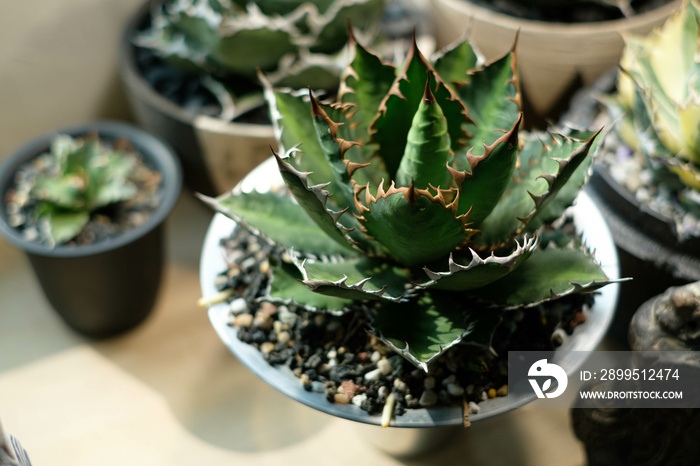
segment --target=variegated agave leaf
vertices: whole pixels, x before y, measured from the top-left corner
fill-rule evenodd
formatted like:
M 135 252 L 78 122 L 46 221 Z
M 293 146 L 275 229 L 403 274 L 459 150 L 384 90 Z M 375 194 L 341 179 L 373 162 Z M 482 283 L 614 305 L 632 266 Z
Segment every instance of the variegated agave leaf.
M 257 69 L 269 73 L 268 78 L 277 85 L 306 87 L 310 86 L 315 89 L 334 89 L 345 62 L 339 53 L 347 41 L 346 26 L 348 19 L 369 36 L 376 33 L 383 13 L 383 0 L 266 1 L 238 0 L 169 0 L 152 7 L 150 27 L 134 36 L 134 44 L 146 48 L 170 64 L 187 72 L 198 75 L 210 75 L 226 84 L 247 82 L 242 88 L 256 84 Z M 241 92 L 228 85 L 230 91 L 241 97 Z
M 663 26 L 645 37 L 633 36 L 625 37 L 625 48 L 623 54 L 617 94 L 603 100 L 613 115 L 623 115 L 617 132 L 628 146 L 661 165 L 692 189 L 700 190 L 700 101 L 700 66 L 698 62 L 700 31 L 700 8 L 696 1 L 687 0 L 680 11 L 671 16 Z
M 294 294 L 296 303 L 318 310 L 318 301 L 304 303 L 310 295 L 292 291 L 294 286 L 339 300 L 330 310 L 340 312 L 347 300 L 371 303 L 373 318 L 370 331 L 423 370 L 450 346 L 465 341 L 488 345 L 502 309 L 529 306 L 579 292 L 590 291 L 609 282 L 588 252 L 569 248 L 540 248 L 539 231 L 561 217 L 586 180 L 590 163 L 587 155 L 597 136 L 581 141 L 558 135 L 532 135 L 521 131 L 520 97 L 514 53 L 482 66 L 467 41 L 439 54 L 437 61 L 425 59 L 415 44 L 401 67 L 385 63 L 351 36 L 351 62 L 343 74 L 337 103 L 318 102 L 312 92 L 286 91 L 267 84 L 266 91 L 280 147 L 276 160 L 284 180 L 297 205 L 286 195 L 226 195 L 210 201 L 216 208 L 287 248 L 297 269 L 297 281 L 290 280 L 288 263 L 274 269 L 269 299 L 279 299 L 283 293 Z M 278 206 L 265 207 L 257 203 L 262 199 Z

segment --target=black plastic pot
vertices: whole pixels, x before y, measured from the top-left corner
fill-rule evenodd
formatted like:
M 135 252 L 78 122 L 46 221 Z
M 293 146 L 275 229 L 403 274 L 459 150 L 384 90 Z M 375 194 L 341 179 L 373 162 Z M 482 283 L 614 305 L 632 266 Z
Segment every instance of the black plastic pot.
M 634 195 L 614 180 L 606 167 L 596 163 L 587 190 L 605 217 L 617 247 L 622 277 L 632 277 L 633 280 L 622 284 L 617 312 L 611 330 L 611 335 L 622 342 L 626 342 L 629 323 L 635 311 L 646 301 L 670 287 L 700 280 L 700 241 L 698 237 L 681 240 L 677 234 L 674 222 L 637 201 Z M 582 92 L 573 99 L 571 109 L 563 121 L 578 127 L 590 127 L 596 116 L 602 109 L 590 89 Z M 616 73 L 613 69 L 592 86 L 595 92 L 610 92 L 615 87 Z
M 87 123 L 42 135 L 13 153 L 0 168 L 0 193 L 3 197 L 10 185 L 17 167 L 49 150 L 51 142 L 57 134 L 68 134 L 74 137 L 96 132 L 103 141 L 125 138 L 142 154 L 144 162 L 162 175 L 162 197 L 159 205 L 144 224 L 108 240 L 82 246 L 60 246 L 53 248 L 25 240 L 17 230 L 9 226 L 4 202 L 0 202 L 0 234 L 13 245 L 25 251 L 37 278 L 49 302 L 70 327 L 83 334 L 94 337 L 107 337 L 129 330 L 143 321 L 149 314 L 156 300 L 161 280 L 164 257 L 163 223 L 178 199 L 182 184 L 182 171 L 172 148 L 150 134 L 125 123 L 104 121 Z

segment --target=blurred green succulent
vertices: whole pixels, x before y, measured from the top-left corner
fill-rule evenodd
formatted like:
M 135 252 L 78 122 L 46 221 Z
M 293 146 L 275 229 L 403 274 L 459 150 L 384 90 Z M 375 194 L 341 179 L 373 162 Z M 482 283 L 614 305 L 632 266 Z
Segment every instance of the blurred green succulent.
M 613 116 L 619 119 L 616 131 L 627 145 L 651 162 L 675 173 L 686 186 L 700 191 L 700 65 L 698 61 L 700 40 L 699 29 L 700 9 L 696 1 L 686 1 L 680 11 L 670 17 L 664 25 L 646 37 L 632 36 L 625 37 L 625 47 L 622 58 L 617 95 L 602 98 Z
M 270 74 L 271 79 L 282 85 L 299 86 L 310 86 L 315 89 L 326 88 L 336 85 L 341 67 L 332 55 L 341 50 L 347 41 L 346 26 L 349 20 L 359 28 L 377 28 L 383 12 L 383 0 L 239 0 L 167 0 L 153 9 L 150 28 L 136 36 L 135 43 L 139 46 L 148 48 L 173 65 L 196 74 L 205 74 L 220 78 L 235 76 L 255 80 L 257 68 Z
M 91 212 L 108 205 L 134 198 L 137 194 L 136 186 L 127 178 L 135 163 L 134 157 L 126 157 L 123 151 L 105 148 L 97 139 L 74 139 L 66 135 L 61 135 L 52 142 L 50 155 L 52 159 L 50 172 L 38 174 L 30 193 L 31 197 L 37 201 L 36 214 L 40 222 L 46 222 L 47 226 L 46 233 L 51 237 L 46 239 L 48 244 L 60 244 L 71 240 L 81 232 L 90 219 Z
M 355 300 L 371 303 L 372 333 L 423 370 L 449 347 L 463 340 L 488 346 L 502 310 L 529 307 L 574 293 L 593 291 L 609 281 L 586 249 L 572 238 L 566 247 L 542 246 L 541 230 L 564 215 L 586 180 L 591 161 L 587 155 L 597 135 L 583 142 L 559 135 L 532 134 L 521 131 L 520 95 L 513 53 L 482 67 L 468 41 L 442 52 L 431 65 L 414 44 L 402 69 L 382 61 L 351 38 L 352 60 L 342 76 L 338 103 L 323 105 L 308 93 L 266 88 L 282 156 L 274 155 L 289 192 L 294 195 L 238 191 L 205 201 L 243 225 L 286 248 L 292 261 L 275 264 L 266 300 L 274 302 L 295 302 L 309 309 L 343 313 Z

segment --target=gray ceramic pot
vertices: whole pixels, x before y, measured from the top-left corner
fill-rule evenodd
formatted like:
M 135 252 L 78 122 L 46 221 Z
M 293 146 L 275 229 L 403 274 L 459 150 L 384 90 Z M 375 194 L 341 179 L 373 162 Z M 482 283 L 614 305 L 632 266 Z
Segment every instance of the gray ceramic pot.
M 86 123 L 42 135 L 13 153 L 0 168 L 0 192 L 3 198 L 11 183 L 17 167 L 48 151 L 51 143 L 57 134 L 66 134 L 76 137 L 96 132 L 102 140 L 127 139 L 135 149 L 141 153 L 146 164 L 162 175 L 162 195 L 160 204 L 144 224 L 106 241 L 76 247 L 60 246 L 52 248 L 27 240 L 15 229 L 9 226 L 4 203 L 0 203 L 0 233 L 9 242 L 26 253 L 36 276 L 49 302 L 70 327 L 83 334 L 94 337 L 106 337 L 131 329 L 148 316 L 156 300 L 161 280 L 164 253 L 163 223 L 178 199 L 182 184 L 181 169 L 173 150 L 163 142 L 142 130 L 123 123 L 106 121 Z

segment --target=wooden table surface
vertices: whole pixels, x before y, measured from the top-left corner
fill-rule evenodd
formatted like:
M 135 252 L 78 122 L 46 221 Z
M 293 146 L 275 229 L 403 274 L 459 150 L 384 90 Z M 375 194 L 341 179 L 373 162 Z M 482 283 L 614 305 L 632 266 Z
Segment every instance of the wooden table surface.
M 379 450 L 365 438 L 384 439 L 391 443 L 410 440 L 411 431 L 384 430 L 334 418 L 289 400 L 252 375 L 222 344 L 209 323 L 205 310 L 197 308 L 199 251 L 211 213 L 185 192 L 168 224 L 169 259 L 161 293 L 154 312 L 144 324 L 124 336 L 98 342 L 84 338 L 67 328 L 47 303 L 22 253 L 0 243 L 0 417 L 6 430 L 20 440 L 36 466 L 304 465 L 436 465 L 443 464 L 496 465 L 579 466 L 585 464 L 582 446 L 572 434 L 568 410 L 523 408 L 496 418 L 475 423 L 433 454 L 401 459 Z

